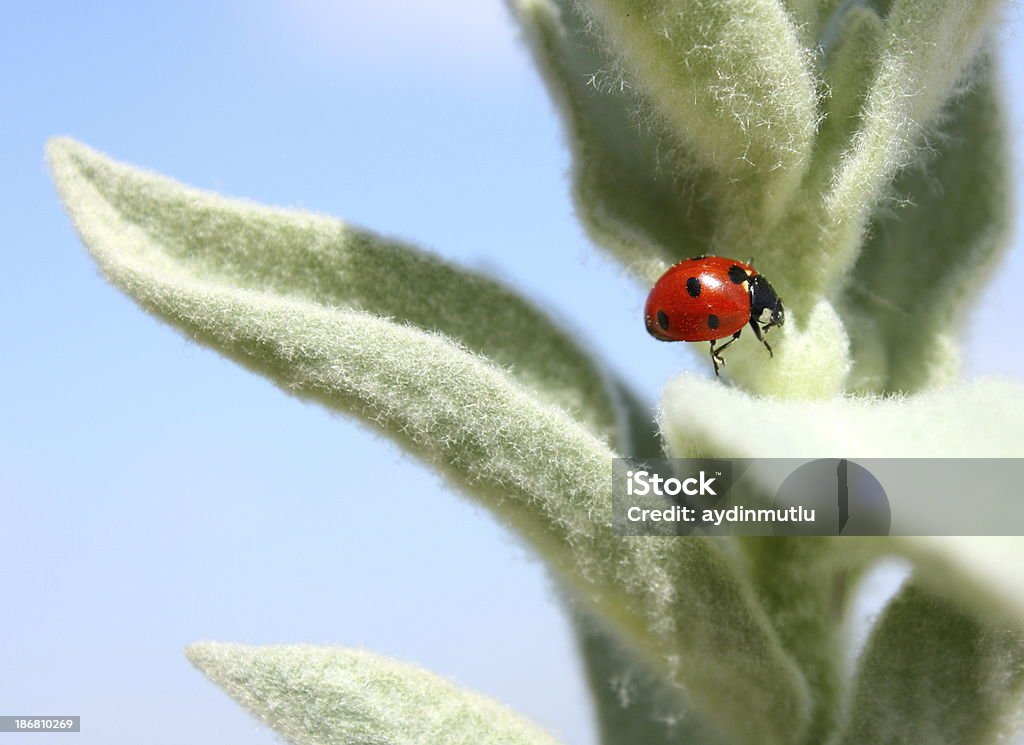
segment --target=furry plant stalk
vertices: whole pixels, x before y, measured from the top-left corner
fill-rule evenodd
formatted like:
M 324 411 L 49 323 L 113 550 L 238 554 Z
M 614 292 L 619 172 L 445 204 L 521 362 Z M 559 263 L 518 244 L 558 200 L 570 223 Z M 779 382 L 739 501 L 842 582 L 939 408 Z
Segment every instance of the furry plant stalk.
M 974 292 L 1005 248 L 1010 206 L 1008 166 L 991 31 L 1000 7 L 989 0 L 507 0 L 564 122 L 573 158 L 572 185 L 578 214 L 594 243 L 636 276 L 638 298 L 671 263 L 694 255 L 754 256 L 786 300 L 787 317 L 768 365 L 758 345 L 736 345 L 722 380 L 690 374 L 668 382 L 656 413 L 643 403 L 653 392 L 632 391 L 527 298 L 490 277 L 449 263 L 415 247 L 333 219 L 226 199 L 123 164 L 65 137 L 49 142 L 47 156 L 61 198 L 79 234 L 107 278 L 150 313 L 294 394 L 357 417 L 442 473 L 456 490 L 492 510 L 543 558 L 564 593 L 593 692 L 602 745 L 854 745 L 1000 742 L 1020 704 L 1024 677 L 1024 553 L 1017 538 L 622 538 L 612 535 L 610 465 L 616 455 L 747 457 L 1018 457 L 1024 455 L 1024 388 L 1010 381 L 959 381 L 956 333 Z M 188 647 L 188 659 L 235 699 L 292 743 L 550 743 L 556 739 L 497 703 L 418 668 L 363 651 L 303 646 L 261 647 L 205 642 Z M 845 663 L 841 609 L 860 572 L 893 553 L 913 564 L 913 575 L 880 614 L 852 672 Z M 757 436 L 769 421 L 777 436 Z

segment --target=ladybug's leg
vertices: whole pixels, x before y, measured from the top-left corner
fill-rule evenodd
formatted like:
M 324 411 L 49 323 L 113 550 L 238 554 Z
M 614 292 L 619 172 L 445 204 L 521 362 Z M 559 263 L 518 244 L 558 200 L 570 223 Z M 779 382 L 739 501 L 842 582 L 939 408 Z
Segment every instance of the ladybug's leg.
M 762 327 L 758 323 L 756 319 L 751 319 L 750 324 L 756 337 L 766 348 L 769 352 L 770 357 L 774 357 L 772 348 L 763 335 L 771 328 L 780 324 L 769 323 Z
M 710 348 L 711 356 L 714 366 L 716 376 L 718 376 L 720 367 L 726 364 L 726 360 L 719 355 L 723 351 L 737 339 L 740 337 L 742 329 L 739 329 L 728 342 L 716 348 L 714 339 L 710 341 Z

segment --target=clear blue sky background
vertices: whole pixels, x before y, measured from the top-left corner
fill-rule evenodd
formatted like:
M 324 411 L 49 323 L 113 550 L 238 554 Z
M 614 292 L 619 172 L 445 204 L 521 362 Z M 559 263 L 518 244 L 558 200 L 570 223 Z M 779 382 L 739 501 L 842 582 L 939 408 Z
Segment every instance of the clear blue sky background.
M 451 493 L 429 472 L 353 422 L 291 399 L 269 384 L 158 324 L 103 282 L 73 234 L 45 171 L 42 146 L 49 135 L 70 134 L 116 157 L 228 195 L 328 213 L 405 238 L 466 264 L 491 270 L 534 297 L 594 346 L 653 400 L 668 376 L 698 365 L 682 347 L 651 344 L 639 323 L 643 291 L 593 251 L 572 218 L 566 178 L 568 159 L 552 108 L 499 0 L 250 1 L 5 3 L 0 35 L 0 212 L 3 225 L 0 392 L 0 714 L 82 714 L 83 735 L 4 735 L 3 743 L 271 743 L 275 739 L 187 665 L 180 649 L 198 638 L 258 643 L 309 642 L 357 645 L 423 665 L 517 708 L 573 744 L 589 742 L 593 734 L 572 641 L 542 567 L 484 512 Z M 1024 262 L 1017 248 L 972 319 L 965 343 L 969 374 L 1022 373 L 1018 286 Z M 1018 10 L 1002 35 L 1009 69 L 1024 70 Z M 1024 93 L 1019 79 L 1010 81 L 1014 137 L 1021 142 Z

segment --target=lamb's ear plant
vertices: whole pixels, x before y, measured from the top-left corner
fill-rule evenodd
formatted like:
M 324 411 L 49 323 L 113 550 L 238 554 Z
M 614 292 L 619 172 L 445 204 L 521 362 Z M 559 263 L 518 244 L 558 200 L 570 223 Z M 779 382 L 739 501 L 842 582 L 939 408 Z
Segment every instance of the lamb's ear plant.
M 734 457 L 1017 456 L 1024 454 L 1024 389 L 1005 381 L 957 382 L 956 324 L 1004 245 L 1009 206 L 1004 133 L 988 27 L 998 9 L 992 0 L 689 0 L 508 0 L 567 127 L 577 213 L 595 241 L 638 278 L 638 293 L 676 260 L 703 253 L 754 257 L 786 300 L 788 316 L 768 365 L 758 345 L 736 346 L 723 381 L 687 374 L 666 386 L 659 415 L 535 306 L 504 285 L 409 246 L 330 218 L 223 199 L 116 162 L 70 139 L 53 139 L 46 150 L 57 187 L 78 232 L 108 279 L 155 316 L 299 396 L 358 417 L 443 473 L 456 489 L 495 512 L 544 558 L 562 590 L 579 638 L 604 745 L 998 742 L 1020 701 L 1024 679 L 1024 552 L 1016 539 L 618 538 L 610 525 L 610 460 L 618 454 Z M 304 647 L 258 648 L 205 642 L 188 649 L 193 664 L 292 743 L 549 742 L 552 738 L 498 704 L 413 667 L 360 651 Z M 842 613 L 857 576 L 880 557 L 896 553 L 912 563 L 914 575 L 880 615 L 852 673 L 846 670 Z

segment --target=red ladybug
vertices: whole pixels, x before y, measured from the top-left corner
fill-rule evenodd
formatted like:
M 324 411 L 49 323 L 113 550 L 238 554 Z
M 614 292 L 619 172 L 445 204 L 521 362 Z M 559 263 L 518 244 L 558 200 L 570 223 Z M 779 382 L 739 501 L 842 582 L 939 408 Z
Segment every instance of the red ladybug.
M 707 256 L 685 260 L 668 269 L 655 284 L 646 300 L 645 321 L 648 332 L 660 341 L 710 341 L 712 361 L 717 375 L 725 360 L 719 355 L 739 337 L 747 323 L 772 356 L 772 349 L 762 335 L 769 329 L 783 324 L 785 317 L 783 303 L 767 279 L 755 271 L 749 264 L 723 257 Z M 732 336 L 728 342 L 716 348 L 714 341 Z

